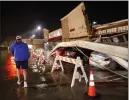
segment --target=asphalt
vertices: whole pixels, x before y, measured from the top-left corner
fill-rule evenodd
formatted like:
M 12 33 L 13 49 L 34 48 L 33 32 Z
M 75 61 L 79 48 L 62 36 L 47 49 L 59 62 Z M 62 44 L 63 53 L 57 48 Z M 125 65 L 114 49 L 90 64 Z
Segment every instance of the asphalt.
M 75 85 L 72 89 L 71 87 L 72 71 L 68 72 L 70 73 L 55 72 L 52 74 L 49 72 L 46 73 L 41 75 L 39 72 L 33 72 L 32 69 L 28 69 L 28 88 L 24 88 L 23 85 L 19 86 L 16 84 L 17 80 L 15 70 L 16 72 L 15 65 L 10 62 L 10 58 L 7 54 L 7 52 L 2 52 L 2 54 L 0 62 L 0 100 L 88 100 L 87 91 L 88 93 L 88 85 L 85 84 L 84 80 L 82 80 L 79 84 L 78 79 L 75 83 Z M 94 100 L 127 100 L 128 98 L 128 85 L 118 85 L 120 84 L 114 85 L 105 85 L 107 84 L 101 85 L 97 85 L 97 83 L 95 83 L 96 85 L 96 90 L 97 94 L 100 94 L 100 97 L 99 97 Z M 99 78 L 95 77 L 95 80 L 100 80 Z M 22 73 L 21 71 L 21 75 L 22 77 Z

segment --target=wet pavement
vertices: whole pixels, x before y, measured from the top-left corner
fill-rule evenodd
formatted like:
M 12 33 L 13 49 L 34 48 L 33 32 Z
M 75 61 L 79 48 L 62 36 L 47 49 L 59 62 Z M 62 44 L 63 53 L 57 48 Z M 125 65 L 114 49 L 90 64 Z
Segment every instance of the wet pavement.
M 11 57 L 9 56 L 7 51 L 1 51 L 0 62 L 0 100 L 88 100 L 86 94 L 83 94 L 88 90 L 86 85 L 84 83 L 84 79 L 80 84 L 77 80 L 74 87 L 72 88 L 69 86 L 71 85 L 72 73 L 68 73 L 64 74 L 61 72 L 55 72 L 52 74 L 49 72 L 46 73 L 42 75 L 38 72 L 32 72 L 32 70 L 30 69 L 28 69 L 28 88 L 23 88 L 23 83 L 21 86 L 17 86 L 16 81 L 17 81 L 16 74 L 16 69 Z M 118 85 L 116 86 L 98 85 L 96 86 L 97 92 L 101 94 L 101 98 L 98 100 L 127 100 L 128 98 L 128 86 L 126 85 L 122 86 Z M 101 80 L 99 78 L 95 77 L 95 81 Z M 21 70 L 21 74 L 22 76 L 22 72 Z

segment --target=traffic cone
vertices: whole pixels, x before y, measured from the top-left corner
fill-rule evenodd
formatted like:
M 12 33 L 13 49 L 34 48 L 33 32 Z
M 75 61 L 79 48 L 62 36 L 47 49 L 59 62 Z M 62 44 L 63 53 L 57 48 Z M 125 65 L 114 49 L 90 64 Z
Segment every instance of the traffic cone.
M 90 70 L 90 78 L 89 83 L 88 92 L 83 93 L 85 94 L 85 96 L 86 100 L 99 100 L 101 96 L 100 94 L 96 92 L 96 89 L 94 79 L 94 71 L 92 70 Z
M 94 76 L 93 75 L 94 73 L 92 69 L 90 72 L 90 78 L 89 82 L 88 95 L 91 97 L 95 97 L 96 95 L 96 90 L 94 80 Z

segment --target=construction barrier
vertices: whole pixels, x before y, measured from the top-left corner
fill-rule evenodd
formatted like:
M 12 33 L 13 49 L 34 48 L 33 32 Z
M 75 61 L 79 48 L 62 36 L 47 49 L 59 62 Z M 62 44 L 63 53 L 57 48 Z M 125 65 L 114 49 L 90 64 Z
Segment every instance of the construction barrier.
M 91 70 L 90 73 L 90 80 L 88 90 L 88 95 L 92 97 L 96 96 L 96 90 L 94 81 L 93 70 Z
M 64 71 L 64 69 L 61 61 L 64 61 L 70 63 L 75 64 L 74 72 L 73 75 L 71 85 L 71 87 L 73 87 L 75 82 L 75 79 L 79 79 L 79 83 L 81 80 L 81 78 L 84 78 L 87 85 L 88 80 L 87 76 L 85 72 L 84 67 L 82 63 L 82 59 L 81 61 L 80 57 L 77 57 L 77 59 L 70 58 L 57 55 L 56 56 L 56 57 L 53 64 L 51 72 L 53 72 L 56 65 L 57 68 L 57 59 L 59 62 L 60 66 L 62 70 L 63 73 Z M 82 76 L 77 70 L 79 68 L 80 68 L 82 72 Z
M 83 93 L 85 94 L 87 98 L 85 99 L 90 100 L 100 100 L 101 96 L 101 94 L 99 93 L 97 93 L 94 80 L 94 71 L 92 69 L 90 72 L 90 78 L 89 83 L 88 92 Z
M 31 56 L 29 60 L 29 68 L 33 69 L 31 70 L 35 72 L 40 72 L 44 73 L 46 69 L 45 65 L 46 61 L 45 57 L 43 53 L 43 49 L 34 49 L 36 50 L 31 50 Z

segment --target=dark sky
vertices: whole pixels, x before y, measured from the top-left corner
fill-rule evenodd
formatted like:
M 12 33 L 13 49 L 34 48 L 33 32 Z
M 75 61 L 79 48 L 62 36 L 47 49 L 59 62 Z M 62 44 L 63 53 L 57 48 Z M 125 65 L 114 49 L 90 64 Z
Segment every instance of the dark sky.
M 55 30 L 61 27 L 61 24 L 60 19 L 66 15 L 80 3 L 80 1 L 76 2 L 78 1 L 28 1 L 30 2 L 24 1 L 10 1 L 12 2 L 6 1 L 8 2 L 1 2 L 1 14 L 2 24 L 1 22 L 2 28 L 2 35 L 3 37 L 8 36 L 12 36 L 12 35 L 25 33 L 35 28 L 36 28 L 37 25 L 41 25 L 51 31 Z M 123 19 L 127 19 L 128 17 L 128 1 L 121 2 L 119 1 L 114 1 L 116 2 L 110 1 L 87 1 L 85 3 L 88 14 L 88 16 L 91 22 L 95 20 L 96 21 L 100 24 L 116 21 Z

